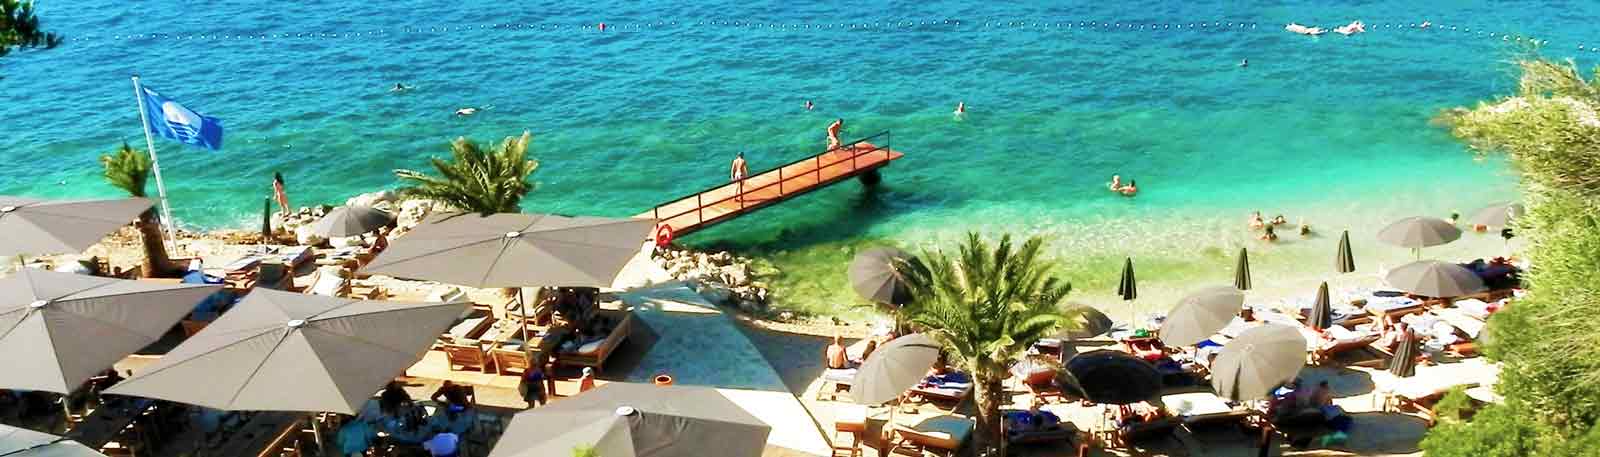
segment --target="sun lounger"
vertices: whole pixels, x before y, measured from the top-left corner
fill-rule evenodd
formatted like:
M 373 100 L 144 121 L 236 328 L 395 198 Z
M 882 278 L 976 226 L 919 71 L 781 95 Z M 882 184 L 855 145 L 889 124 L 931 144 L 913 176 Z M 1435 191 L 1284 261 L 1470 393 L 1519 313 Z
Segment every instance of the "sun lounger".
M 863 405 L 848 404 L 850 405 L 842 405 L 835 410 L 835 429 L 832 446 L 835 456 L 842 452 L 851 457 L 856 457 L 862 455 L 861 445 L 867 430 L 867 408 Z
M 618 322 L 604 340 L 587 352 L 565 352 L 557 351 L 557 364 L 593 367 L 597 369 L 602 369 L 605 362 L 615 350 L 627 339 L 633 320 L 632 313 L 625 311 L 599 310 L 597 316 L 606 316 L 614 319 Z
M 830 401 L 837 399 L 838 392 L 843 391 L 848 391 L 858 370 L 855 368 L 847 368 L 843 369 L 825 369 L 822 378 L 822 382 L 818 389 L 816 399 L 821 400 L 824 394 L 828 395 Z
M 343 274 L 345 270 L 327 267 L 316 269 L 310 277 L 310 284 L 301 292 L 308 295 L 319 295 L 333 297 L 343 297 L 349 295 L 351 291 L 351 279 Z
M 937 416 L 923 421 L 914 426 L 895 424 L 893 428 L 896 440 L 891 452 L 901 449 L 907 449 L 947 456 L 953 456 L 963 448 L 973 429 L 973 423 L 968 419 L 952 416 Z
M 1343 326 L 1335 325 L 1325 330 L 1325 338 L 1319 339 L 1317 348 L 1312 352 L 1312 363 L 1320 364 L 1348 352 L 1369 347 L 1380 339 L 1380 335 L 1368 332 L 1358 332 L 1350 330 Z

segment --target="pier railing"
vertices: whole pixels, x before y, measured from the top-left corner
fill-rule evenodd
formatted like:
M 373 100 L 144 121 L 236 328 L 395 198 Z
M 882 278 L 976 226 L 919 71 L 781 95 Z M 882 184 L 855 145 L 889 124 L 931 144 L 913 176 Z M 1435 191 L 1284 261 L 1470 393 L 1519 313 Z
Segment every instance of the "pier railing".
M 854 176 L 862 168 L 862 159 L 871 159 L 875 155 L 882 156 L 882 160 L 871 160 L 866 164 L 875 167 L 887 164 L 891 150 L 891 131 L 883 131 L 876 134 L 843 144 L 824 152 L 755 173 L 731 183 L 717 185 L 670 200 L 653 208 L 650 213 L 654 219 L 673 226 L 673 230 L 682 230 L 688 226 L 697 226 L 708 222 L 704 213 L 705 209 L 730 201 L 737 201 L 739 211 L 764 206 L 793 192 L 807 192 L 836 180 Z M 760 198 L 757 202 L 745 196 L 757 194 L 776 187 L 778 198 Z M 691 224 L 669 224 L 672 220 L 690 214 L 697 216 Z M 708 199 L 706 195 L 734 186 L 730 195 Z M 674 206 L 682 206 L 691 198 L 695 204 L 693 208 L 670 212 L 666 208 Z M 764 177 L 773 173 L 777 175 L 775 181 L 752 186 L 746 184 L 754 181 L 765 181 Z M 824 171 L 845 166 L 850 167 L 841 173 L 828 173 L 832 177 L 824 179 Z M 733 214 L 714 216 L 713 221 Z M 808 185 L 801 185 L 795 180 L 806 180 Z

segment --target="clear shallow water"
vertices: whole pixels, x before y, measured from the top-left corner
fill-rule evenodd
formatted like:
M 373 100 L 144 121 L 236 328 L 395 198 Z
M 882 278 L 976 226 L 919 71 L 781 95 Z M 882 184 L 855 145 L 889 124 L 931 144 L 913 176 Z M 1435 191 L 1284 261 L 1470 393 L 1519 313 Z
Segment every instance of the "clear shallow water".
M 46 25 L 77 39 L 54 51 L 14 53 L 0 62 L 0 159 L 10 165 L 0 177 L 0 195 L 114 196 L 99 178 L 95 157 L 123 141 L 142 142 L 128 75 L 137 72 L 153 87 L 227 124 L 226 150 L 216 154 L 158 142 L 177 219 L 191 227 L 247 226 L 277 170 L 286 176 L 294 204 L 338 203 L 352 194 L 393 185 L 392 168 L 422 166 L 458 134 L 489 142 L 530 129 L 541 166 L 525 210 L 617 216 L 636 214 L 663 199 L 719 182 L 733 153 L 744 149 L 757 169 L 815 153 L 830 118 L 845 117 L 848 137 L 893 130 L 894 147 L 909 154 L 885 172 L 886 185 L 874 196 L 845 184 L 697 235 L 689 240 L 765 254 L 790 274 L 781 284 L 792 300 L 813 304 L 850 302 L 841 277 L 850 252 L 864 244 L 888 242 L 914 247 L 946 245 L 966 231 L 1048 235 L 1086 301 L 1107 297 L 1122 255 L 1135 256 L 1147 301 L 1160 304 L 1196 282 L 1227 279 L 1238 246 L 1255 246 L 1239 228 L 1250 209 L 1306 219 L 1325 233 L 1351 228 L 1363 263 L 1398 263 L 1410 253 L 1378 247 L 1370 238 L 1378 225 L 1401 216 L 1469 211 L 1492 201 L 1515 198 L 1515 178 L 1501 162 L 1475 162 L 1446 132 L 1427 126 L 1433 112 L 1511 90 L 1513 46 L 1483 32 L 1529 35 L 1550 41 L 1543 52 L 1590 66 L 1600 54 L 1580 49 L 1600 4 L 1561 1 L 1527 9 L 1460 1 L 1441 11 L 1423 4 L 1330 6 L 1299 0 L 1264 9 L 1195 2 L 999 6 L 950 1 L 859 3 L 848 8 L 763 1 L 711 7 L 697 2 L 514 4 L 471 0 L 442 8 L 431 2 L 332 2 L 306 6 L 233 1 L 207 3 L 81 1 L 40 3 Z M 1332 236 L 1254 249 L 1256 283 L 1295 284 L 1326 272 Z M 1368 35 L 1309 38 L 1280 31 L 1289 20 L 1331 27 L 1355 18 L 1369 24 Z M 1500 249 L 1497 240 L 1472 238 L 1429 255 L 1476 256 Z M 1101 187 L 1112 172 L 1138 180 L 1143 191 L 1135 200 L 1110 196 Z M 1105 21 L 1185 26 L 1158 30 L 1077 25 Z M 457 106 L 494 106 L 470 119 L 451 116 Z M 1433 21 L 1430 31 L 1399 31 L 1393 23 Z M 959 123 L 949 114 L 958 100 L 972 111 Z M 1259 24 L 1188 29 L 1201 21 Z M 410 94 L 387 93 L 395 81 L 417 86 Z M 601 20 L 612 24 L 605 33 L 581 27 Z

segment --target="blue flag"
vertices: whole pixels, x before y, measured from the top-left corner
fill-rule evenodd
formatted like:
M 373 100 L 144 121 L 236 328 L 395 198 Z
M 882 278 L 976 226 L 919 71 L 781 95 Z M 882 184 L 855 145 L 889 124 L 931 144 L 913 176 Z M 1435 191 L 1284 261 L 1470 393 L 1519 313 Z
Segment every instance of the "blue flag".
M 143 87 L 145 99 L 146 118 L 151 132 L 160 136 L 194 146 L 215 150 L 221 150 L 223 127 L 218 119 L 202 115 L 173 100 L 164 97 L 148 87 Z

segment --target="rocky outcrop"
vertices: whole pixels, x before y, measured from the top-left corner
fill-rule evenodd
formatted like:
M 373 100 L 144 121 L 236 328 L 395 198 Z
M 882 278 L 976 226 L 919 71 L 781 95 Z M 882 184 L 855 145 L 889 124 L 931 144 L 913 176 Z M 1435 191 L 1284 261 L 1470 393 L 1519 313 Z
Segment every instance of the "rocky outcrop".
M 766 312 L 770 296 L 768 287 L 758 280 L 752 259 L 736 256 L 727 252 L 699 252 L 677 247 L 657 248 L 652 259 L 674 279 L 684 281 L 693 287 L 710 302 L 754 314 Z

